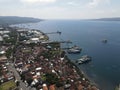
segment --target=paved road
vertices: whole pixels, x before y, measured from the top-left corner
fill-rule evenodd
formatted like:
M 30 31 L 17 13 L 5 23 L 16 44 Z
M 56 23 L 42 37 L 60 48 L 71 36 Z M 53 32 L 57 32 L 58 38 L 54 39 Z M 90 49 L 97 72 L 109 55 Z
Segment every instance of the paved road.
M 20 83 L 19 89 L 22 90 L 37 90 L 35 88 L 27 87 L 24 82 L 21 81 L 20 76 L 13 65 L 12 64 L 12 63 L 8 65 L 8 69 L 14 73 L 15 77 Z

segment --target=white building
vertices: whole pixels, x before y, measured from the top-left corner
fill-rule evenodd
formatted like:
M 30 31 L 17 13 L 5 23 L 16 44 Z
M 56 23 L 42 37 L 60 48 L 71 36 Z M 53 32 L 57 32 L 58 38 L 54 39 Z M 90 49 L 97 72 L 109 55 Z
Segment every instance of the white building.
M 0 41 L 3 41 L 3 37 L 1 35 L 0 37 Z

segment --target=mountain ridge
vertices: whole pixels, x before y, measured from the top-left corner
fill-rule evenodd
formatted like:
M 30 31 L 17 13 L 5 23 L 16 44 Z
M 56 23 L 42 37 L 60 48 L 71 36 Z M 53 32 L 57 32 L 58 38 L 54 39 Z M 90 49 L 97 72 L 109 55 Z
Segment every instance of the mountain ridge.
M 4 25 L 7 24 L 5 25 L 15 24 L 26 23 L 39 22 L 43 20 L 41 19 L 29 17 L 25 17 L 13 16 L 0 16 L 0 25 Z
M 90 19 L 90 20 L 103 21 L 120 21 L 120 17 L 113 17 L 109 18 L 104 18 L 94 19 Z

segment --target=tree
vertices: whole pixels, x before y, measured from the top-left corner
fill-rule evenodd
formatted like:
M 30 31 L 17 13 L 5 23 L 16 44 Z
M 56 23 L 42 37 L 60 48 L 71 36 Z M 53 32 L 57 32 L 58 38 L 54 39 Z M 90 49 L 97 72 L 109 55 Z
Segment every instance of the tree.
M 6 52 L 6 57 L 9 58 L 10 58 L 12 52 L 13 52 L 12 48 L 9 48 Z
M 59 80 L 56 74 L 52 73 L 48 73 L 44 76 L 46 76 L 46 82 L 48 82 L 48 84 L 53 85 L 51 84 L 55 84 L 59 82 Z

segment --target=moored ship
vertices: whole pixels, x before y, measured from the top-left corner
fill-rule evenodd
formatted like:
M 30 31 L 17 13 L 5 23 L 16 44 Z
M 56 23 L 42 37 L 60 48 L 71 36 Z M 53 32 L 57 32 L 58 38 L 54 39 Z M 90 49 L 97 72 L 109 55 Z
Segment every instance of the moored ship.
M 79 59 L 76 61 L 76 63 L 81 64 L 86 63 L 92 60 L 92 58 L 90 56 L 86 55 L 83 56 Z
M 67 52 L 70 54 L 76 54 L 81 52 L 82 48 L 79 48 L 79 47 L 75 45 L 76 46 L 72 46 L 74 47 L 68 49 Z

